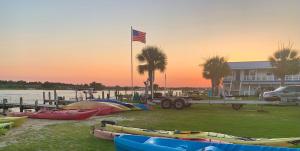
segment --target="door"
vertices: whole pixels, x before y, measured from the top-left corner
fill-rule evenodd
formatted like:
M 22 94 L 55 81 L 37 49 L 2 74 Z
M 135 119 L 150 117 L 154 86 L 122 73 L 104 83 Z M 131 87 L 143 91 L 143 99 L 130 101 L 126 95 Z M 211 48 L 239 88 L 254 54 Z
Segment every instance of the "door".
M 287 88 L 283 90 L 283 94 L 282 95 L 284 98 L 284 100 L 289 101 L 294 101 L 297 97 L 297 86 L 288 86 Z

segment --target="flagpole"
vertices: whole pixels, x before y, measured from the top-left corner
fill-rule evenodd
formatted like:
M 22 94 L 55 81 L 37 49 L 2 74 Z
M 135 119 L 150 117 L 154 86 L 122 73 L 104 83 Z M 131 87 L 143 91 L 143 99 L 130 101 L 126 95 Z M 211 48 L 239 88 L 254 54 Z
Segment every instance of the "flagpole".
M 132 37 L 133 39 L 132 35 L 133 37 L 132 32 L 132 25 L 131 28 L 131 83 L 132 93 L 132 97 L 133 95 L 134 90 L 133 87 L 133 58 L 132 45 Z

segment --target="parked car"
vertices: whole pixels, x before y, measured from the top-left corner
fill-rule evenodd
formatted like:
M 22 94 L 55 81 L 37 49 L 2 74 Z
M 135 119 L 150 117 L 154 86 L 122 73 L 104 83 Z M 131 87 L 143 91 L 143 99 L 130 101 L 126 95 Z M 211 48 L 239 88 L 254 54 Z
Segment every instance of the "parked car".
M 290 86 L 280 87 L 276 89 L 273 91 L 264 92 L 263 95 L 263 99 L 267 101 L 283 101 L 287 102 L 288 101 L 300 101 L 300 85 L 292 85 Z

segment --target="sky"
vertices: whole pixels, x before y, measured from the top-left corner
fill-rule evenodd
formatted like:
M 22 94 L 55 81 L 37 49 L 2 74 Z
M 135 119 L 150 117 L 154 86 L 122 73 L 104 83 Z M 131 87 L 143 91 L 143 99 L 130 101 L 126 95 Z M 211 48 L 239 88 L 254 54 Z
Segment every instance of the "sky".
M 202 87 L 209 86 L 209 81 L 203 78 L 201 65 L 207 59 L 216 55 L 223 56 L 229 61 L 248 61 L 267 60 L 278 47 L 278 43 L 293 43 L 294 49 L 300 50 L 300 0 L 294 0 L 155 0 L 25 0 L 0 0 L 0 80 L 7 80 L 46 81 L 73 83 L 88 83 L 94 81 L 100 82 L 106 85 L 116 85 L 127 86 L 131 85 L 130 78 L 130 27 L 146 32 L 147 45 L 152 45 L 160 47 L 168 58 L 168 65 L 165 73 L 156 72 L 156 83 L 162 86 L 164 85 L 164 75 L 167 75 L 166 86 L 173 87 L 187 86 L 194 87 Z M 135 41 L 133 45 L 134 67 L 134 84 L 141 86 L 146 79 L 146 75 L 139 75 L 136 70 L 138 63 L 135 57 L 145 45 Z

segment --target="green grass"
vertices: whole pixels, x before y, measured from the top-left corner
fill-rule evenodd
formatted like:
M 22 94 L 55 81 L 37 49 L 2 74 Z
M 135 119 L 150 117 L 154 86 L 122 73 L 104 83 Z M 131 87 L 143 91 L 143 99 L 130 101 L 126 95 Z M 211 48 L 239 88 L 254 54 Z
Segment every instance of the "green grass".
M 265 112 L 257 112 L 255 106 L 247 106 L 239 111 L 232 110 L 230 106 L 216 105 L 211 106 L 207 105 L 197 105 L 187 109 L 181 110 L 168 110 L 156 109 L 153 111 L 135 111 L 122 113 L 122 117 L 128 117 L 128 119 L 135 119 L 132 121 L 130 120 L 121 122 L 118 124 L 129 126 L 153 129 L 177 130 L 198 130 L 219 132 L 233 135 L 251 137 L 295 137 L 300 135 L 300 131 L 299 127 L 300 123 L 300 106 L 294 106 L 284 107 L 264 106 Z M 37 150 L 72 150 L 76 151 L 87 150 L 96 150 L 111 151 L 115 149 L 112 142 L 100 140 L 95 138 L 89 134 L 89 130 L 90 126 L 84 123 L 78 122 L 48 126 L 40 130 L 31 130 L 21 135 L 17 138 L 17 142 L 1 149 L 7 151 L 22 150 L 26 151 Z

